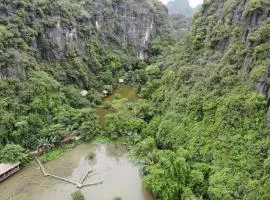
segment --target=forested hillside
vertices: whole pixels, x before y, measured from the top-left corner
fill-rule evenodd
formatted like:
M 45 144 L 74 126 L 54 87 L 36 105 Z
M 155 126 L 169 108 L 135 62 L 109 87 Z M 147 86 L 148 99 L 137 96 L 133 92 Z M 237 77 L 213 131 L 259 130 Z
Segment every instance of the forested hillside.
M 184 40 L 164 51 L 151 62 L 151 68 L 161 73 L 162 77 L 157 73 L 151 77 L 142 91 L 143 96 L 149 100 L 150 108 L 153 117 L 146 128 L 142 132 L 142 141 L 138 143 L 134 149 L 134 154 L 144 166 L 144 185 L 155 194 L 161 200 L 186 199 L 269 199 L 270 190 L 270 162 L 269 111 L 267 115 L 269 104 L 268 90 L 269 86 L 269 71 L 270 42 L 270 2 L 266 0 L 206 0 L 203 5 L 201 11 L 194 16 L 191 30 Z M 160 42 L 160 49 L 164 48 Z M 157 48 L 157 43 L 153 42 Z
M 119 78 L 124 78 L 127 83 L 143 82 L 144 78 L 143 70 L 145 63 L 147 45 L 151 38 L 166 29 L 168 19 L 165 7 L 159 1 L 145 0 L 140 2 L 115 0 L 109 1 L 97 0 L 93 1 L 69 0 L 59 0 L 55 1 L 47 0 L 17 0 L 7 1 L 2 0 L 0 6 L 0 114 L 0 148 L 9 143 L 15 143 L 30 149 L 34 149 L 38 146 L 59 144 L 62 139 L 79 131 L 84 138 L 90 138 L 99 131 L 97 116 L 90 106 L 101 103 L 103 89 L 110 91 L 115 87 Z M 88 90 L 88 95 L 84 98 L 80 94 L 80 90 Z

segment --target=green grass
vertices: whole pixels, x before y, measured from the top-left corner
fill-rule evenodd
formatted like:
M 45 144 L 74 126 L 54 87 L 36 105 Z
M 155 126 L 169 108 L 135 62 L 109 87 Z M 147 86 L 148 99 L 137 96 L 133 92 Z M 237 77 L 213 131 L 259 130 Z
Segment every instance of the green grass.
M 64 149 L 60 148 L 62 149 L 54 149 L 51 151 L 45 153 L 39 158 L 43 161 L 41 162 L 46 162 L 58 159 L 59 158 L 63 155 Z
M 74 143 L 72 144 L 67 144 L 61 147 L 53 149 L 50 151 L 46 152 L 38 158 L 43 162 L 46 162 L 58 159 L 59 158 L 63 155 L 63 153 L 72 149 L 77 145 Z

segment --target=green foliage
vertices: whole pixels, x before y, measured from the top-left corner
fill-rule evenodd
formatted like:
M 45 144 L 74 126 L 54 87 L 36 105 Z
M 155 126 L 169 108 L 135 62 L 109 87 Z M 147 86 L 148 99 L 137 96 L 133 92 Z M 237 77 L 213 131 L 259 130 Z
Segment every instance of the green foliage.
M 87 159 L 92 160 L 95 158 L 96 154 L 94 151 L 90 151 L 89 153 L 88 151 L 87 158 Z
M 106 85 L 104 86 L 103 87 L 104 91 L 105 89 L 110 95 L 112 93 L 113 89 L 114 88 L 110 85 Z
M 122 38 L 127 38 L 124 32 L 122 13 L 115 12 L 115 2 L 106 1 L 98 2 L 61 0 L 53 1 L 44 0 L 40 1 L 5 1 L 1 3 L 0 30 L 0 100 L 0 143 L 1 147 L 10 143 L 16 143 L 26 148 L 33 149 L 39 147 L 44 150 L 48 150 L 60 144 L 62 140 L 75 133 L 79 132 L 84 140 L 88 141 L 100 133 L 95 112 L 84 109 L 102 103 L 102 87 L 111 93 L 119 78 L 124 77 L 126 82 L 139 82 L 143 83 L 146 77 L 143 70 L 145 63 L 137 58 L 138 41 L 128 41 L 122 42 Z M 139 13 L 146 8 L 151 13 L 152 19 L 157 23 L 156 28 L 161 27 L 167 16 L 160 3 L 149 1 L 135 3 L 123 1 L 121 5 L 134 8 Z M 104 23 L 99 27 L 97 26 L 100 2 L 104 7 L 99 23 Z M 80 95 L 81 89 L 89 92 L 85 98 Z M 89 111 L 89 116 L 85 113 Z
M 163 50 L 150 60 L 150 64 L 145 71 L 148 76 L 147 82 L 141 89 L 142 96 L 147 99 L 151 113 L 150 121 L 138 137 L 133 140 L 136 144 L 132 151 L 132 155 L 138 160 L 143 167 L 143 182 L 146 188 L 152 191 L 158 199 L 266 199 L 267 184 L 269 184 L 268 161 L 270 139 L 268 134 L 269 126 L 265 120 L 265 114 L 268 108 L 265 95 L 254 91 L 255 86 L 260 87 L 258 81 L 265 80 L 264 84 L 268 84 L 267 74 L 269 47 L 268 41 L 269 37 L 269 21 L 266 17 L 268 1 L 247 1 L 247 6 L 243 12 L 244 20 L 248 20 L 255 13 L 261 17 L 259 22 L 249 32 L 245 32 L 247 24 L 232 23 L 239 1 L 227 0 L 222 3 L 210 0 L 204 2 L 202 10 L 194 16 L 191 31 L 181 42 Z M 159 73 L 156 69 L 160 69 L 160 76 L 155 76 Z M 224 12 L 221 18 L 220 12 Z
M 270 36 L 269 29 L 270 31 L 270 21 L 269 19 L 263 22 L 262 26 L 256 27 L 256 28 L 249 36 L 249 40 L 255 42 L 263 43 L 269 40 Z
M 177 197 L 181 198 L 185 189 L 189 182 L 196 184 L 197 179 L 194 179 L 194 172 L 189 178 L 189 174 L 191 173 L 187 163 L 181 152 L 176 154 L 170 151 L 160 151 L 158 155 L 159 161 L 153 165 L 150 165 L 146 170 L 146 175 L 144 179 L 144 185 L 156 194 L 157 194 L 159 199 L 167 199 L 165 200 L 174 199 Z M 199 178 L 198 183 L 202 182 L 204 178 Z M 190 178 L 192 181 L 187 180 Z
M 85 200 L 85 198 L 81 191 L 76 191 L 71 194 L 72 200 Z
M 3 114 L 0 122 L 1 132 L 1 144 L 9 143 L 11 141 L 22 144 L 25 147 L 34 149 L 39 146 L 45 149 L 52 147 L 66 137 L 68 137 L 73 131 L 77 130 L 81 131 L 83 139 L 88 140 L 94 135 L 98 133 L 98 120 L 94 110 L 81 108 L 90 104 L 78 94 L 80 91 L 70 87 L 71 88 L 68 92 L 65 87 L 62 90 L 62 85 L 51 76 L 44 72 L 40 71 L 37 71 L 30 74 L 29 80 L 21 82 L 17 80 L 8 80 L 0 82 L 1 98 L 2 105 L 0 109 Z
M 135 146 L 132 150 L 132 154 L 135 158 L 140 159 L 148 158 L 146 157 L 152 153 L 155 153 L 157 150 L 156 143 L 153 137 L 147 137 Z
M 250 13 L 251 12 L 261 12 L 270 5 L 270 2 L 262 0 L 249 0 L 248 3 L 248 5 L 245 10 L 244 14 L 246 15 Z
M 150 78 L 158 78 L 160 74 L 160 70 L 158 66 L 152 65 L 149 66 L 145 69 L 148 76 L 150 76 Z
M 129 114 L 120 112 L 120 113 L 106 115 L 105 120 L 105 129 L 108 134 L 113 138 L 117 138 L 117 137 L 130 135 L 130 136 L 141 132 L 141 131 L 145 125 L 145 122 L 141 119 L 134 117 Z
M 89 101 L 88 101 L 80 95 L 80 90 L 71 85 L 63 87 L 63 92 L 65 95 L 67 99 L 69 105 L 70 105 L 74 108 L 79 109 L 85 107 L 90 106 L 90 105 Z M 92 102 L 94 101 L 93 99 Z
M 44 154 L 43 154 L 41 158 L 42 162 L 46 162 L 58 159 L 59 158 L 63 155 L 64 150 L 62 149 L 54 149 L 50 151 L 49 151 Z
M 116 197 L 114 197 L 113 200 L 122 200 L 122 198 L 118 196 Z
M 24 164 L 27 162 L 27 158 L 25 153 L 25 149 L 23 148 L 19 145 L 11 144 L 7 144 L 0 152 L 0 162 L 3 163 L 11 163 L 20 162 Z

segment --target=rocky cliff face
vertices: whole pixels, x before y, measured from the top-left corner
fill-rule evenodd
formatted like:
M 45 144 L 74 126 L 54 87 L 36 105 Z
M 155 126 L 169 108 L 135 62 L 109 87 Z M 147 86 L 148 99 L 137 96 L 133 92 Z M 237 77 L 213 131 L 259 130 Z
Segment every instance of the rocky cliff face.
M 186 16 L 187 17 L 191 17 L 193 13 L 193 9 L 190 7 L 189 2 L 188 0 L 172 0 L 174 1 L 169 1 L 167 5 L 169 13 L 172 14 L 181 14 Z
M 229 59 L 229 63 L 233 65 L 237 65 L 239 72 L 244 79 L 251 79 L 258 84 L 256 84 L 256 91 L 263 93 L 268 93 L 269 87 L 267 69 L 269 70 L 270 64 L 269 60 L 270 52 L 270 2 L 262 0 L 242 0 L 238 1 L 230 0 L 222 1 L 224 0 L 209 0 L 204 3 L 202 11 L 194 17 L 193 36 L 193 43 L 197 49 L 208 49 L 208 51 L 201 52 L 201 55 L 206 62 L 199 64 L 204 65 L 218 59 L 222 62 Z
M 60 0 L 56 1 L 6 1 L 1 5 L 0 24 L 1 33 L 4 39 L 0 41 L 2 46 L 1 50 L 4 56 L 1 58 L 0 71 L 0 79 L 12 76 L 16 76 L 25 77 L 29 68 L 33 69 L 39 59 L 46 60 L 61 60 L 65 59 L 71 50 L 76 52 L 76 55 L 87 56 L 95 44 L 92 44 L 94 40 L 98 40 L 102 45 L 107 44 L 119 48 L 132 47 L 137 53 L 138 57 L 144 58 L 144 52 L 151 37 L 160 32 L 166 23 L 165 21 L 167 16 L 166 8 L 159 1 L 146 0 L 138 2 L 120 0 L 104 1 L 106 0 L 84 1 L 64 1 Z M 9 42 L 15 40 L 17 44 Z
M 190 34 L 185 41 L 176 45 L 173 51 L 164 53 L 161 64 L 156 65 L 161 67 L 168 66 L 161 79 L 152 81 L 142 90 L 146 96 L 150 94 L 150 98 L 157 110 L 158 116 L 151 120 L 148 130 L 154 130 L 152 135 L 154 143 L 161 149 L 173 150 L 177 158 L 183 156 L 189 169 L 199 170 L 195 174 L 201 173 L 201 180 L 197 182 L 192 177 L 193 171 L 182 173 L 187 175 L 186 182 L 176 178 L 173 184 L 174 174 L 168 183 L 158 176 L 158 171 L 170 168 L 160 162 L 149 169 L 156 169 L 146 175 L 145 181 L 152 191 L 157 191 L 158 199 L 268 199 L 269 193 L 269 144 L 269 123 L 270 115 L 268 110 L 268 123 L 266 123 L 265 114 L 270 105 L 269 96 L 267 103 L 265 94 L 269 92 L 270 12 L 269 0 L 205 0 L 201 10 L 194 16 Z M 181 192 L 177 188 L 185 188 Z M 174 191 L 174 184 L 178 185 Z M 164 182 L 163 189 L 160 183 Z M 172 186 L 167 191 L 168 185 Z M 172 173 L 168 169 L 168 174 Z M 140 145 L 147 141 L 146 139 Z M 167 153 L 164 158 L 168 157 Z
M 139 57 L 142 58 L 144 57 L 144 52 L 151 37 L 162 32 L 162 28 L 164 28 L 164 20 L 166 17 L 166 8 L 156 1 L 148 2 L 141 2 L 127 1 L 121 0 L 113 2 L 109 5 L 103 1 L 99 0 L 98 5 L 98 15 L 95 24 L 98 29 L 102 34 L 104 41 L 113 41 L 121 46 L 132 45 L 136 48 Z
M 183 15 L 179 14 L 171 14 L 170 17 L 170 21 L 173 27 L 178 30 L 183 29 L 189 29 L 191 24 L 191 19 Z
M 229 31 L 230 28 L 236 28 L 237 24 L 241 30 L 240 35 L 241 33 L 241 40 L 244 41 L 247 46 L 253 47 L 257 45 L 259 41 L 253 41 L 250 36 L 252 35 L 251 33 L 255 32 L 260 26 L 264 25 L 269 18 L 270 14 L 269 8 L 270 2 L 261 0 L 257 1 L 251 0 L 250 1 L 244 0 L 239 1 L 229 0 L 224 1 L 222 0 L 213 1 L 211 0 L 207 0 L 203 6 L 202 15 L 204 16 L 200 20 L 205 19 L 206 31 L 204 35 L 207 35 L 208 32 L 210 36 L 214 35 L 210 32 L 213 32 L 215 27 L 213 22 L 216 21 L 215 26 L 222 24 L 224 25 L 227 32 L 225 36 L 227 43 L 226 47 L 228 48 L 232 40 L 233 32 L 232 30 Z M 195 21 L 199 23 L 199 20 Z

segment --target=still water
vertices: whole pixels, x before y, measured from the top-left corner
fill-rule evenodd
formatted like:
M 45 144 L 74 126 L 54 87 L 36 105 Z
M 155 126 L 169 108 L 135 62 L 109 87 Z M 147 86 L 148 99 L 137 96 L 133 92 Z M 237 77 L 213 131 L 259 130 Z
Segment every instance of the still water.
M 95 171 L 86 179 L 85 183 L 89 183 L 97 181 L 100 179 L 104 181 L 103 184 L 84 188 L 81 190 L 84 195 L 86 200 L 113 200 L 114 197 L 118 196 L 125 200 L 153 200 L 152 195 L 142 187 L 141 180 L 138 167 L 133 165 L 130 161 L 126 147 L 122 145 L 118 145 L 110 144 L 106 145 L 96 144 L 83 144 L 66 153 L 59 159 L 44 164 L 45 170 L 51 173 L 62 176 L 72 180 L 80 180 L 87 170 L 91 168 Z M 49 177 L 44 177 L 39 169 L 37 163 L 20 171 L 0 184 L 0 200 L 71 200 L 71 193 L 77 190 L 75 186 Z M 86 156 L 89 151 L 96 151 L 96 157 L 93 161 L 89 161 Z

